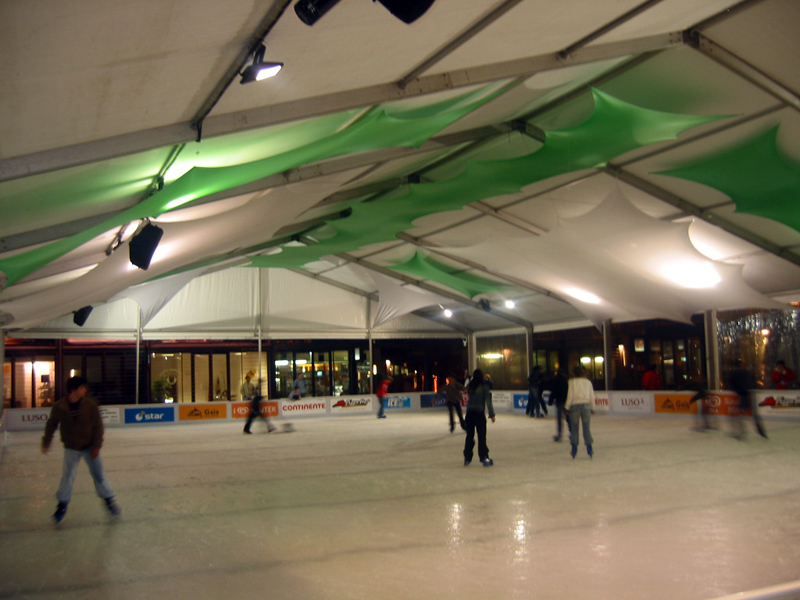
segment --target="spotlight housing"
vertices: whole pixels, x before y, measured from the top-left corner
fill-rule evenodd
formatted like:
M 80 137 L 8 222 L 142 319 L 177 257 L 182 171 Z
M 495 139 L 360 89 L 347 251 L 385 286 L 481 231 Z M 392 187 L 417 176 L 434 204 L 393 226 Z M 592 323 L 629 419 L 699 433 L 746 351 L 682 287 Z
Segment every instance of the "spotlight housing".
M 162 229 L 148 222 L 129 242 L 129 254 L 130 262 L 141 269 L 147 270 L 158 245 L 164 233 Z
M 380 0 L 378 1 L 395 16 L 405 23 L 410 24 L 419 18 L 428 10 L 435 0 Z
M 307 25 L 312 26 L 334 6 L 340 1 L 338 0 L 300 0 L 295 4 L 294 9 L 298 17 Z
M 283 68 L 283 63 L 269 62 L 264 61 L 265 45 L 261 43 L 254 53 L 253 60 L 250 66 L 246 67 L 240 74 L 241 77 L 240 84 L 244 84 L 262 80 L 268 78 L 274 77 Z
M 84 325 L 92 311 L 93 307 L 90 305 L 79 309 L 73 313 L 73 320 L 74 324 L 80 327 Z

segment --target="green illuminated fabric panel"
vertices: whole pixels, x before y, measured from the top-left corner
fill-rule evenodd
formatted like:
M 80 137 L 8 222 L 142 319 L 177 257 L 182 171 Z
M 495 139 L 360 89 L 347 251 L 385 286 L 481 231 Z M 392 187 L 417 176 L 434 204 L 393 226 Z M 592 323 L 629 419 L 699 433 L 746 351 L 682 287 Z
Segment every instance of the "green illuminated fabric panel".
M 684 115 L 651 110 L 634 106 L 593 88 L 594 109 L 592 115 L 580 125 L 565 129 L 548 131 L 543 146 L 529 154 L 513 159 L 490 161 L 469 161 L 459 175 L 448 180 L 411 185 L 373 202 L 351 203 L 352 213 L 350 217 L 328 224 L 336 233 L 318 244 L 302 248 L 288 247 L 276 255 L 253 257 L 252 266 L 301 268 L 307 263 L 327 255 L 353 251 L 373 243 L 392 241 L 397 233 L 411 227 L 415 220 L 426 215 L 460 208 L 472 202 L 499 195 L 519 192 L 525 186 L 553 176 L 582 169 L 603 167 L 616 156 L 646 145 L 674 139 L 686 129 L 724 117 Z
M 218 168 L 194 167 L 172 183 L 140 203 L 80 233 L 36 249 L 0 261 L 0 270 L 6 274 L 10 285 L 105 232 L 139 219 L 153 218 L 203 197 L 237 187 L 295 167 L 338 156 L 383 148 L 402 146 L 418 147 L 438 132 L 504 91 L 504 85 L 493 85 L 431 105 L 404 110 L 401 105 L 375 107 L 343 129 L 328 136 L 270 157 L 246 163 Z
M 471 298 L 482 293 L 504 291 L 510 287 L 499 282 L 465 272 L 456 272 L 451 268 L 429 257 L 417 252 L 409 261 L 391 267 L 393 270 L 409 274 L 419 278 L 433 281 L 460 292 Z
M 800 165 L 783 154 L 777 146 L 777 125 L 739 147 L 710 158 L 679 168 L 658 172 L 665 175 L 686 179 L 710 186 L 728 195 L 736 203 L 736 212 L 762 216 L 779 222 L 800 231 Z

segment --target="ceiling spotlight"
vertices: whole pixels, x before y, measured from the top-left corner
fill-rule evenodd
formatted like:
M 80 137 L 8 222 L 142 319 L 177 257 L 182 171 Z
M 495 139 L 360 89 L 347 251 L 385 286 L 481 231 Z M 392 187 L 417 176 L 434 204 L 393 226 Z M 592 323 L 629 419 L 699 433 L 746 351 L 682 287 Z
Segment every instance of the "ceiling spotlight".
M 377 0 L 399 19 L 408 24 L 412 23 L 428 10 L 435 0 Z M 340 0 L 298 0 L 293 8 L 301 21 L 310 26 L 313 25 L 327 13 Z
M 477 302 L 483 310 L 487 312 L 491 312 L 491 304 L 489 300 L 485 299 L 481 299 Z
M 240 83 L 243 84 L 261 80 L 275 76 L 283 68 L 283 63 L 268 62 L 264 62 L 264 58 L 265 48 L 264 44 L 260 44 L 253 54 L 253 60 L 251 65 L 246 68 L 240 73 L 241 77 Z
M 454 315 L 453 314 L 452 310 L 448 309 L 445 309 L 444 311 L 444 315 L 446 318 L 450 318 Z
M 404 22 L 408 24 L 412 23 L 426 12 L 434 2 L 436 0 L 378 0 L 381 4 L 391 12 L 395 16 Z
M 505 301 L 505 306 L 507 309 L 511 309 L 515 308 L 516 305 L 514 300 L 510 300 L 510 299 Z
M 131 263 L 143 270 L 147 270 L 158 245 L 163 235 L 164 230 L 148 222 L 129 242 L 129 258 Z
M 80 327 L 84 325 L 92 311 L 93 307 L 90 305 L 81 308 L 73 312 L 73 320 L 74 324 Z

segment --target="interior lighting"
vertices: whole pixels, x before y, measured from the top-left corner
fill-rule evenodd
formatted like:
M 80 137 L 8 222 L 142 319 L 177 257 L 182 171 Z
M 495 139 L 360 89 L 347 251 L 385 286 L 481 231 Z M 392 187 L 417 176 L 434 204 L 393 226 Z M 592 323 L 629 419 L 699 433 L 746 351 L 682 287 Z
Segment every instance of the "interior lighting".
M 599 304 L 601 301 L 599 297 L 592 293 L 578 288 L 569 288 L 564 290 L 564 292 L 574 298 L 586 303 L 595 304 Z
M 510 299 L 505 301 L 505 307 L 509 309 L 511 309 L 515 308 L 516 305 L 514 300 L 510 300 Z
M 710 262 L 704 261 L 681 260 L 667 263 L 663 265 L 660 270 L 663 276 L 669 280 L 683 287 L 693 289 L 711 288 L 717 285 L 722 279 L 714 267 Z
M 265 44 L 260 44 L 253 54 L 253 60 L 251 64 L 240 73 L 241 78 L 240 85 L 273 77 L 284 67 L 283 63 L 269 62 L 264 62 Z
M 762 335 L 765 336 L 769 336 L 771 332 L 769 329 L 762 329 L 761 332 Z
M 585 357 L 581 357 L 580 362 L 585 365 L 591 363 L 591 358 L 589 357 L 583 356 Z
M 599 357 L 595 357 L 595 359 L 594 359 L 596 363 L 603 363 L 604 361 L 604 357 L 598 356 Z
M 488 359 L 502 359 L 504 355 L 501 353 L 487 353 L 483 355 L 483 358 Z
M 452 310 L 448 309 L 445 309 L 443 314 L 446 318 L 450 318 L 454 315 L 453 314 Z

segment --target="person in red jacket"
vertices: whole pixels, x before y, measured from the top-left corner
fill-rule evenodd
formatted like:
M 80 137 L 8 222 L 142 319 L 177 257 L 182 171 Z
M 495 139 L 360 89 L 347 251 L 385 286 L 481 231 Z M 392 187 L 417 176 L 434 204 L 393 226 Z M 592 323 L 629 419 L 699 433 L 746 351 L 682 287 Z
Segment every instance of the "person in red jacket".
M 771 375 L 771 377 L 774 389 L 779 390 L 784 390 L 789 388 L 797 379 L 795 372 L 790 368 L 785 366 L 785 360 L 778 360 L 776 366 Z
M 379 409 L 378 413 L 377 418 L 386 418 L 386 415 L 384 414 L 385 406 L 385 398 L 387 395 L 389 386 L 393 379 L 391 376 L 387 376 L 386 378 L 382 380 L 376 393 L 379 403 Z
M 48 453 L 56 428 L 60 428 L 60 435 L 64 448 L 62 479 L 56 495 L 58 502 L 53 518 L 56 524 L 60 523 L 66 513 L 71 497 L 78 464 L 82 458 L 87 464 L 93 479 L 97 494 L 103 499 L 109 512 L 114 516 L 119 515 L 121 510 L 114 499 L 114 493 L 104 473 L 100 452 L 103 443 L 104 427 L 97 403 L 87 395 L 89 390 L 86 380 L 76 375 L 67 381 L 67 396 L 54 403 L 46 424 L 41 448 L 43 453 Z
M 662 386 L 661 378 L 658 372 L 655 364 L 651 364 L 646 372 L 644 373 L 642 381 L 642 386 L 644 390 L 660 390 Z

